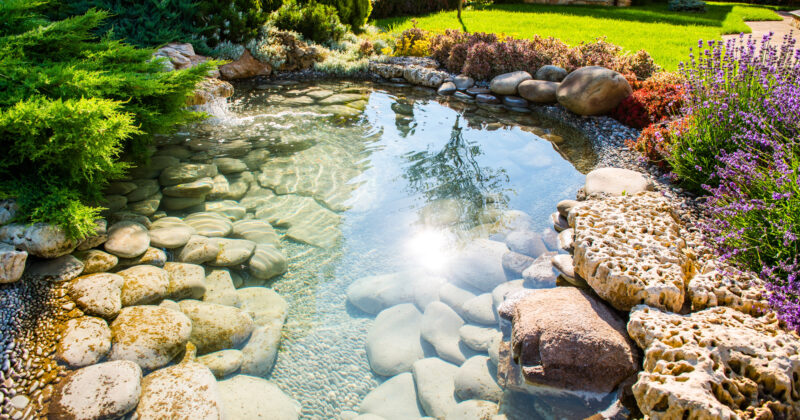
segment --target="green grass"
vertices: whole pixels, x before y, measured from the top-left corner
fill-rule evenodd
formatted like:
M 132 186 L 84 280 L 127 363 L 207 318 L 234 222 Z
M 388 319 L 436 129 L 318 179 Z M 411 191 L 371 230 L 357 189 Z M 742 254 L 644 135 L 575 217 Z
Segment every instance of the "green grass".
M 493 32 L 521 38 L 531 37 L 535 34 L 554 37 L 573 45 L 605 36 L 608 41 L 619 45 L 630 51 L 647 50 L 656 62 L 667 70 L 676 70 L 680 62 L 687 60 L 690 47 L 696 47 L 699 39 L 707 40 L 718 39 L 724 34 L 749 33 L 750 29 L 743 21 L 748 20 L 782 20 L 773 8 L 733 3 L 709 2 L 706 13 L 669 12 L 665 3 L 631 7 L 569 6 L 525 4 L 502 4 L 471 8 L 463 12 L 461 22 L 457 19 L 455 11 L 448 11 L 417 17 L 417 27 L 438 32 L 451 28 L 473 32 Z M 411 17 L 399 17 L 377 20 L 375 25 L 397 33 L 412 26 Z

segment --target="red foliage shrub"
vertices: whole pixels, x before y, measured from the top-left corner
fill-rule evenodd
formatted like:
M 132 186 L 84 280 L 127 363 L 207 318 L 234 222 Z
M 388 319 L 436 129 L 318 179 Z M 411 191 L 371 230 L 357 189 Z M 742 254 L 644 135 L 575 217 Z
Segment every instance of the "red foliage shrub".
M 644 81 L 632 80 L 636 76 L 625 75 L 634 90 L 633 94 L 621 102 L 619 106 L 610 115 L 624 124 L 635 128 L 642 129 L 653 123 L 660 123 L 678 115 L 684 103 L 685 95 L 684 86 L 679 84 L 665 84 L 658 81 L 649 79 Z
M 689 122 L 685 117 L 668 123 L 654 124 L 650 125 L 643 130 L 636 141 L 628 140 L 628 146 L 638 151 L 651 163 L 666 171 L 671 170 L 667 158 L 670 154 L 670 148 L 673 143 L 673 139 L 677 138 L 683 130 L 687 129 Z

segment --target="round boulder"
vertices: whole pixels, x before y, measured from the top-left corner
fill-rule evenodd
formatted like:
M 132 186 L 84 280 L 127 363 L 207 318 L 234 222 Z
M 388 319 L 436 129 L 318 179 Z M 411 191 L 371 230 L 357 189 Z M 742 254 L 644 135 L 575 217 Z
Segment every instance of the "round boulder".
M 158 306 L 134 306 L 122 309 L 117 317 L 111 324 L 112 338 L 112 348 L 108 356 L 108 360 L 129 360 L 135 362 L 144 369 L 150 370 L 159 368 L 167 364 L 184 349 L 192 331 L 192 324 L 189 318 L 181 312 Z
M 132 221 L 121 221 L 111 226 L 108 231 L 108 239 L 104 245 L 106 251 L 119 257 L 126 258 L 131 258 L 136 257 L 144 253 L 148 248 L 150 244 L 150 240 L 147 227 Z
M 559 66 L 551 65 L 545 65 L 538 69 L 535 74 L 535 79 L 543 81 L 556 82 L 561 82 L 567 75 L 567 71 Z
M 517 95 L 517 89 L 520 83 L 526 80 L 531 80 L 532 76 L 528 72 L 522 71 L 514 71 L 516 72 L 507 73 L 499 75 L 492 79 L 490 83 L 490 89 L 493 93 L 503 95 Z
M 561 83 L 557 90 L 557 99 L 559 103 L 569 110 L 579 115 L 602 115 L 611 111 L 624 99 L 632 94 L 632 89 L 626 79 L 618 72 L 599 66 L 589 66 L 580 68 L 569 74 Z
M 184 300 L 179 303 L 182 312 L 192 320 L 192 327 L 190 341 L 196 345 L 198 353 L 203 354 L 230 348 L 235 348 L 249 338 L 254 328 L 253 318 L 245 312 L 237 308 L 194 300 Z
M 136 407 L 139 400 L 142 370 L 137 364 L 126 360 L 121 360 L 92 365 L 73 372 L 66 377 L 55 387 L 48 411 L 48 418 L 55 419 L 108 419 L 121 417 L 130 412 Z
M 519 96 L 531 102 L 547 104 L 554 103 L 557 101 L 556 94 L 559 84 L 555 82 L 540 80 L 525 80 L 518 86 Z
M 56 350 L 56 358 L 73 367 L 81 367 L 98 363 L 111 348 L 111 331 L 104 319 L 93 317 L 86 316 L 68 320 Z

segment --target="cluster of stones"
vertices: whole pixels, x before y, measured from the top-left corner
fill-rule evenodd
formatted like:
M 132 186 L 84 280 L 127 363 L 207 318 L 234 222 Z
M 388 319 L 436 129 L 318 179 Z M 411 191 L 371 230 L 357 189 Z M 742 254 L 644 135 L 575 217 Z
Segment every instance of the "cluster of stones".
M 641 412 L 649 418 L 794 418 L 800 416 L 800 400 L 797 396 L 800 340 L 795 333 L 784 331 L 765 305 L 765 286 L 754 276 L 735 272 L 706 254 L 707 262 L 700 262 L 696 251 L 686 244 L 687 232 L 665 197 L 651 191 L 649 182 L 637 172 L 606 167 L 588 173 L 583 193 L 585 201 L 561 201 L 552 217 L 559 234 L 559 247 L 573 255 L 562 254 L 553 258 L 554 265 L 573 287 L 536 291 L 514 296 L 500 311 L 500 316 L 512 322 L 508 370 L 497 372 L 504 387 L 538 393 L 546 386 L 571 391 L 607 392 L 632 383 L 632 393 Z M 642 372 L 640 366 L 637 345 L 644 352 Z
M 153 56 L 164 58 L 164 63 L 165 71 L 170 71 L 186 69 L 197 65 L 208 60 L 210 58 L 196 54 L 191 44 L 187 43 L 170 43 L 156 50 Z M 224 99 L 233 95 L 234 90 L 232 85 L 226 81 L 220 80 L 221 72 L 215 69 L 203 80 L 197 85 L 193 96 L 187 100 L 187 105 L 192 106 L 198 106 Z

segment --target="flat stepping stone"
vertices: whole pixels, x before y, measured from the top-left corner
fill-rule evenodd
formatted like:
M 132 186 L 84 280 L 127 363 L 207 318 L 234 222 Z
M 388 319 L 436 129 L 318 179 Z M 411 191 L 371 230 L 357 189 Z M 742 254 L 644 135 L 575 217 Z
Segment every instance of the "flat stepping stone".
M 155 247 L 171 249 L 183 247 L 188 242 L 192 235 L 197 233 L 195 229 L 180 219 L 175 217 L 164 217 L 156 221 L 151 225 L 149 233 L 151 245 Z
M 227 236 L 232 232 L 233 226 L 230 220 L 226 217 L 218 213 L 212 212 L 201 212 L 199 213 L 194 213 L 184 218 L 184 223 L 195 229 L 198 235 L 209 237 L 223 237 Z
M 122 417 L 136 408 L 140 396 L 142 369 L 136 364 L 126 360 L 101 363 L 86 367 L 71 373 L 58 383 L 53 391 L 53 397 L 48 408 L 48 415 L 54 418 L 94 419 L 117 418 Z
M 248 269 L 251 275 L 260 280 L 266 280 L 285 273 L 288 269 L 288 261 L 281 251 L 272 245 L 264 244 L 256 244 L 248 263 Z
M 269 223 L 263 220 L 257 219 L 246 219 L 244 220 L 239 220 L 233 223 L 233 235 L 262 245 L 271 245 L 277 248 L 280 244 L 280 239 L 277 233 Z

